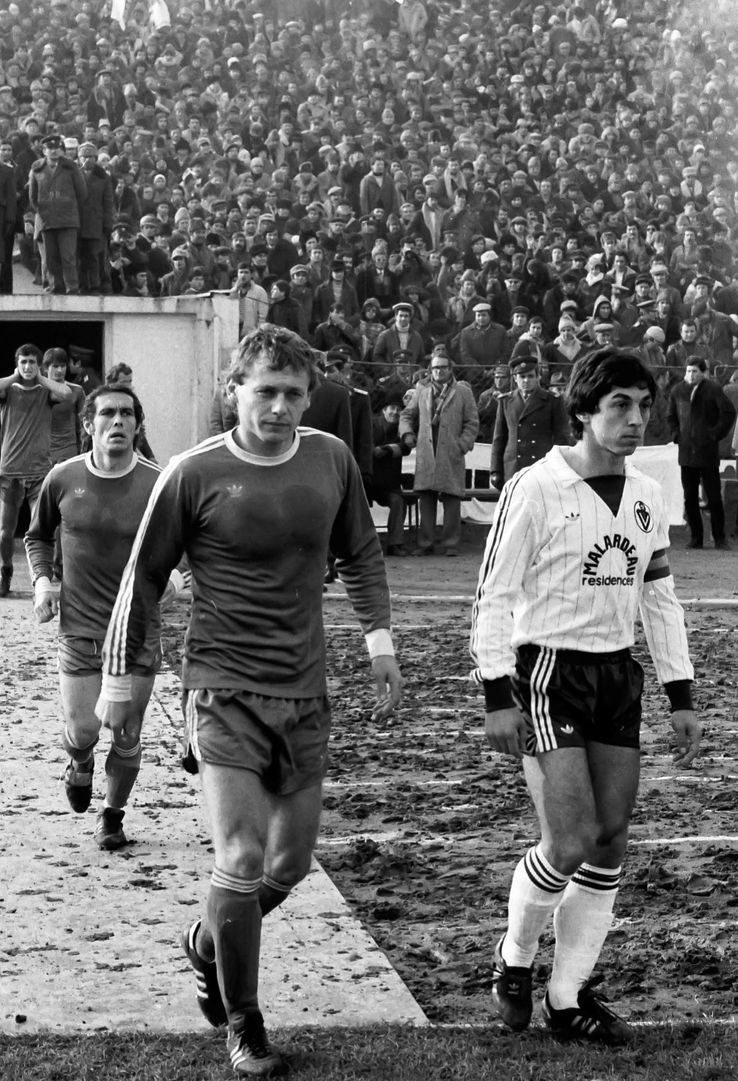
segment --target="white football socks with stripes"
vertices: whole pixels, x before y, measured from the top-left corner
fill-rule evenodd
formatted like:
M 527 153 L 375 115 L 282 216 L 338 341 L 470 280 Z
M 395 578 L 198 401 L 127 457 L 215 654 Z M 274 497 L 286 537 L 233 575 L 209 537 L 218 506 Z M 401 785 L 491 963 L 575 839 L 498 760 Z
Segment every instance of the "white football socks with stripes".
M 596 868 L 584 862 L 572 877 L 554 914 L 555 947 L 553 964 L 548 989 L 549 1002 L 557 1010 L 576 1007 L 578 1003 L 578 993 L 592 973 L 612 923 L 614 904 L 621 876 L 621 868 L 610 869 Z
M 540 844 L 528 851 L 518 864 L 513 875 L 508 904 L 508 925 L 501 950 L 503 959 L 507 965 L 514 967 L 531 967 L 537 951 L 540 936 L 568 885 L 571 876 L 561 874 L 546 860 Z

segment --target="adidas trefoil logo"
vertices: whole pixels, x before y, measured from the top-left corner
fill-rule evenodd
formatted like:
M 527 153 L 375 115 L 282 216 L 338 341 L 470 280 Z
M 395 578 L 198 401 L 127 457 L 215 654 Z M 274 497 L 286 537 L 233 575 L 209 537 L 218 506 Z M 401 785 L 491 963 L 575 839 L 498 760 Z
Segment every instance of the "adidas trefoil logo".
M 226 486 L 226 490 L 231 498 L 238 498 L 242 494 L 243 490 L 243 484 L 237 483 L 233 483 L 233 484 Z

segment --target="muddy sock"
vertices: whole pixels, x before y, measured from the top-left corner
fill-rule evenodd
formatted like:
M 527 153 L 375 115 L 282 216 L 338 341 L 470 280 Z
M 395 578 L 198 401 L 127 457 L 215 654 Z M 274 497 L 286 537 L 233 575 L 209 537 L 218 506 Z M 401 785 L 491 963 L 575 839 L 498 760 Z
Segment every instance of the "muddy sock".
M 530 849 L 516 867 L 513 877 L 508 904 L 508 926 L 502 946 L 502 955 L 505 962 L 512 967 L 531 967 L 536 954 L 540 936 L 549 918 L 560 901 L 570 877 L 555 870 L 542 853 L 541 845 Z
M 548 989 L 549 999 L 554 1009 L 563 1009 L 577 1006 L 578 992 L 591 975 L 612 923 L 613 908 L 620 880 L 621 868 L 610 869 L 596 868 L 588 864 L 582 864 L 572 878 L 554 915 L 555 948 L 553 964 Z
M 126 805 L 131 791 L 134 785 L 140 769 L 141 757 L 141 746 L 139 741 L 134 748 L 122 749 L 112 742 L 106 759 L 105 768 L 107 779 L 107 786 L 105 806 L 117 809 L 123 809 Z

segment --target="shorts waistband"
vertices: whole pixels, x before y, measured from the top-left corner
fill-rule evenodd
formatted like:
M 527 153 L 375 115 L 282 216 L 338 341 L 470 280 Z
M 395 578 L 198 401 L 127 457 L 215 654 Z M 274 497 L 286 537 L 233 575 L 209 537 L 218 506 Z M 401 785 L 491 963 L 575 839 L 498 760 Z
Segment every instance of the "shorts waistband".
M 631 652 L 629 648 L 622 649 L 610 652 L 589 652 L 567 649 L 558 649 L 554 647 L 545 647 L 554 649 L 557 660 L 580 665 L 600 665 L 618 663 L 631 659 Z M 518 652 L 538 655 L 543 647 L 530 643 L 519 647 Z

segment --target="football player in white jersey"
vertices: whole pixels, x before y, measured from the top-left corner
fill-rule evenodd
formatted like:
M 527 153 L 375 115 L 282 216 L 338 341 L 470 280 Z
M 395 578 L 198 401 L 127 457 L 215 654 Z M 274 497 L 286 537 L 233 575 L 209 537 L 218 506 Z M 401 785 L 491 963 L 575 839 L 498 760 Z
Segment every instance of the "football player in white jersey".
M 683 617 L 668 566 L 668 523 L 658 484 L 634 469 L 629 459 L 641 442 L 656 388 L 650 373 L 637 358 L 608 347 L 576 362 L 566 400 L 576 445 L 553 448 L 544 459 L 515 475 L 504 487 L 486 547 L 472 619 L 471 651 L 477 666 L 473 676 L 485 686 L 486 735 L 493 750 L 520 758 L 540 826 L 540 841 L 526 853 L 515 869 L 509 899 L 507 929 L 495 950 L 493 998 L 499 1017 L 515 1031 L 526 1029 L 532 1014 L 533 964 L 542 932 L 552 916 L 556 948 L 542 1010 L 554 1036 L 621 1043 L 631 1039 L 632 1029 L 594 994 L 592 974 L 610 927 L 639 777 L 642 669 L 630 652 L 639 610 L 658 677 L 668 694 L 676 742 L 675 765 L 688 767 L 698 752 L 701 731 L 691 703 L 691 669 Z

